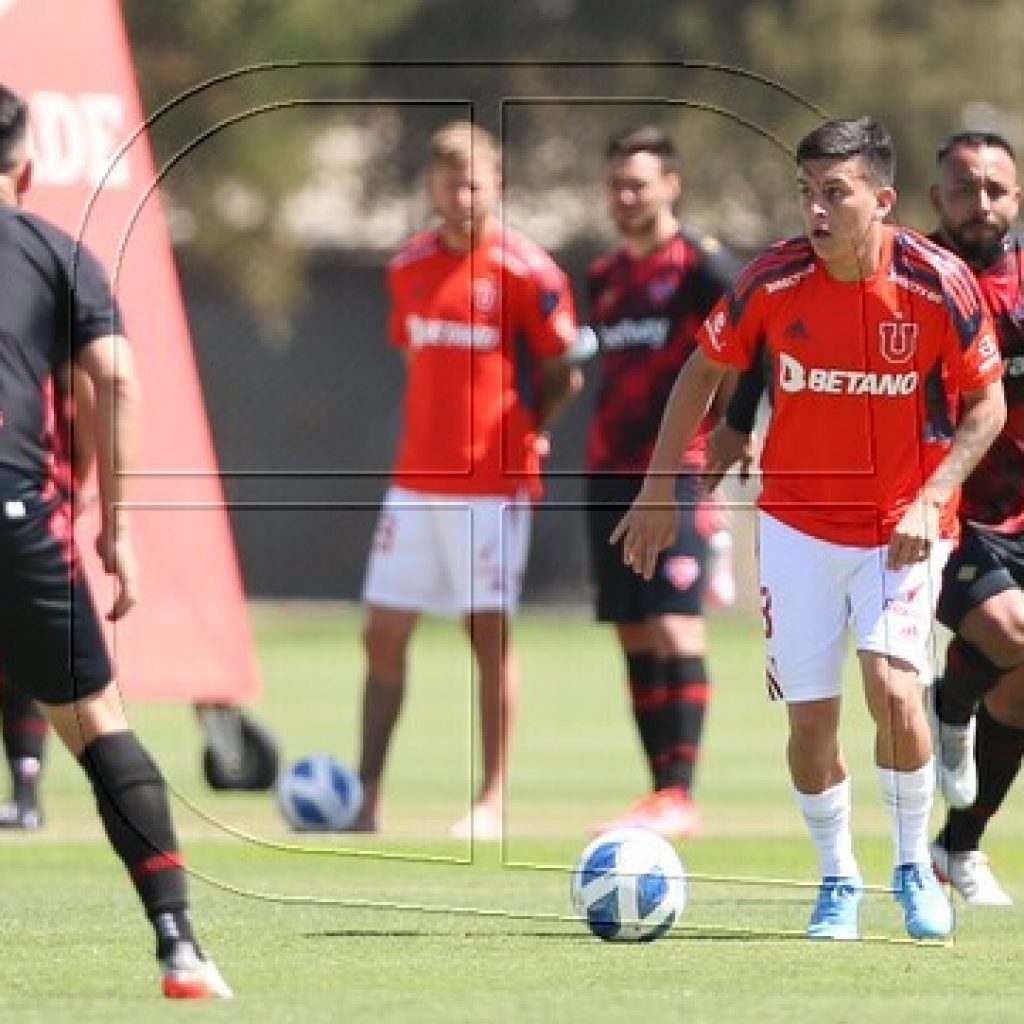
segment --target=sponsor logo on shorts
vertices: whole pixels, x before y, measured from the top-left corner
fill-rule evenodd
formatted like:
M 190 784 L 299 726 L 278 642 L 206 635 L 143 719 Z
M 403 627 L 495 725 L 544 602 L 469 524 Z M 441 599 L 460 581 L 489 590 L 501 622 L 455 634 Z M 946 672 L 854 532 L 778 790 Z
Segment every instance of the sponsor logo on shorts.
M 665 561 L 663 574 L 675 589 L 682 591 L 691 588 L 700 576 L 700 565 L 695 557 L 687 555 L 676 555 L 668 557 Z

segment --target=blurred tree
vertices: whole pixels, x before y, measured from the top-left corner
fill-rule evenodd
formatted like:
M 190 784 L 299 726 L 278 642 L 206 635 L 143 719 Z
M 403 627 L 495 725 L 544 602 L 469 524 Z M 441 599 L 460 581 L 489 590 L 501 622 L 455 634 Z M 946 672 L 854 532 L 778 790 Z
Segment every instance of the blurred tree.
M 152 126 L 159 161 L 195 145 L 164 181 L 179 238 L 190 241 L 189 256 L 242 289 L 262 312 L 281 316 L 297 293 L 296 233 L 324 244 L 387 249 L 423 215 L 422 206 L 410 205 L 428 131 L 453 115 L 470 113 L 502 134 L 506 144 L 506 177 L 510 217 L 551 246 L 607 231 L 597 190 L 603 144 L 608 132 L 640 119 L 659 119 L 675 132 L 683 149 L 690 218 L 746 249 L 796 229 L 791 163 L 786 151 L 821 115 L 877 114 L 893 130 L 899 151 L 900 217 L 924 228 L 931 222 L 925 195 L 935 143 L 949 131 L 985 123 L 1024 143 L 1019 56 L 1024 50 L 1024 7 L 1019 0 L 828 0 L 645 0 L 530 0 L 501 4 L 462 0 L 382 0 L 370 5 L 348 0 L 215 0 L 202 4 L 155 4 L 145 0 L 123 0 L 146 109 L 151 113 L 177 97 L 184 97 Z M 235 77 L 188 96 L 197 83 L 269 59 L 290 62 L 288 67 Z M 754 72 L 761 80 L 686 62 L 717 62 Z M 203 139 L 219 121 L 245 118 Z

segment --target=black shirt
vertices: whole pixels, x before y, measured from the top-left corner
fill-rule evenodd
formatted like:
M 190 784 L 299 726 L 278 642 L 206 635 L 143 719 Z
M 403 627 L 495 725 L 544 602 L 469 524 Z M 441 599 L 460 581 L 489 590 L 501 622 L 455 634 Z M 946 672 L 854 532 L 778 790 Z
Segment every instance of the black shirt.
M 0 473 L 7 477 L 27 478 L 41 485 L 57 471 L 62 445 L 57 433 L 53 375 L 58 367 L 75 359 L 85 346 L 101 336 L 123 333 L 122 319 L 99 261 L 83 246 L 46 220 L 20 209 L 0 204 Z

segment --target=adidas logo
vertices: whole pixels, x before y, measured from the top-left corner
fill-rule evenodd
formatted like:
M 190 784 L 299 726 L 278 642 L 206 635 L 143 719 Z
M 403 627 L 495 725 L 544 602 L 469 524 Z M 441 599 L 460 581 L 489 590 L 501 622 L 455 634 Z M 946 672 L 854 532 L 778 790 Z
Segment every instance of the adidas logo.
M 809 336 L 808 330 L 804 322 L 801 318 L 797 318 L 788 325 L 784 331 L 785 337 L 802 340 L 806 340 Z

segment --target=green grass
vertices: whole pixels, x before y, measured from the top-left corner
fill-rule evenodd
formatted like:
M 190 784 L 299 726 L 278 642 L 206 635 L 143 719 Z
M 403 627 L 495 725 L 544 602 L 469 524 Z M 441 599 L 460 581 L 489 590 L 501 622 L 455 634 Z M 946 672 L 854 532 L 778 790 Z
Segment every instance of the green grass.
M 815 863 L 792 800 L 783 761 L 784 710 L 765 700 L 759 638 L 748 622 L 718 618 L 713 627 L 714 696 L 698 790 L 708 835 L 680 846 L 691 880 L 683 925 L 655 944 L 637 947 L 602 944 L 569 917 L 567 872 L 595 822 L 617 811 L 644 789 L 645 781 L 612 636 L 577 613 L 526 615 L 516 631 L 523 662 L 523 709 L 511 762 L 507 842 L 475 849 L 444 839 L 448 824 L 465 810 L 472 786 L 473 696 L 469 659 L 456 626 L 427 622 L 416 640 L 409 702 L 390 765 L 385 836 L 297 839 L 285 830 L 268 795 L 213 795 L 199 776 L 200 737 L 188 708 L 134 703 L 130 715 L 176 789 L 179 826 L 195 876 L 193 891 L 201 935 L 239 995 L 236 1003 L 184 1008 L 157 999 L 149 932 L 118 866 L 102 842 L 86 786 L 65 754 L 55 751 L 46 778 L 47 829 L 38 836 L 0 836 L 4 907 L 0 917 L 0 1021 L 146 1022 L 190 1018 L 298 1023 L 337 1021 L 677 1021 L 698 1022 L 987 1021 L 1022 1004 L 1024 981 L 1014 966 L 1024 953 L 1024 925 L 1019 910 L 961 910 L 954 942 L 944 947 L 905 943 L 897 909 L 883 889 L 889 869 L 889 839 L 871 763 L 869 728 L 852 678 L 843 732 L 853 769 L 858 853 L 872 890 L 863 907 L 866 942 L 828 946 L 798 939 L 812 897 Z M 255 616 L 267 691 L 257 714 L 276 729 L 288 757 L 324 748 L 353 759 L 361 681 L 358 617 L 336 606 L 259 609 Z M 1005 885 L 1024 904 L 1021 796 L 1014 793 L 986 843 Z

